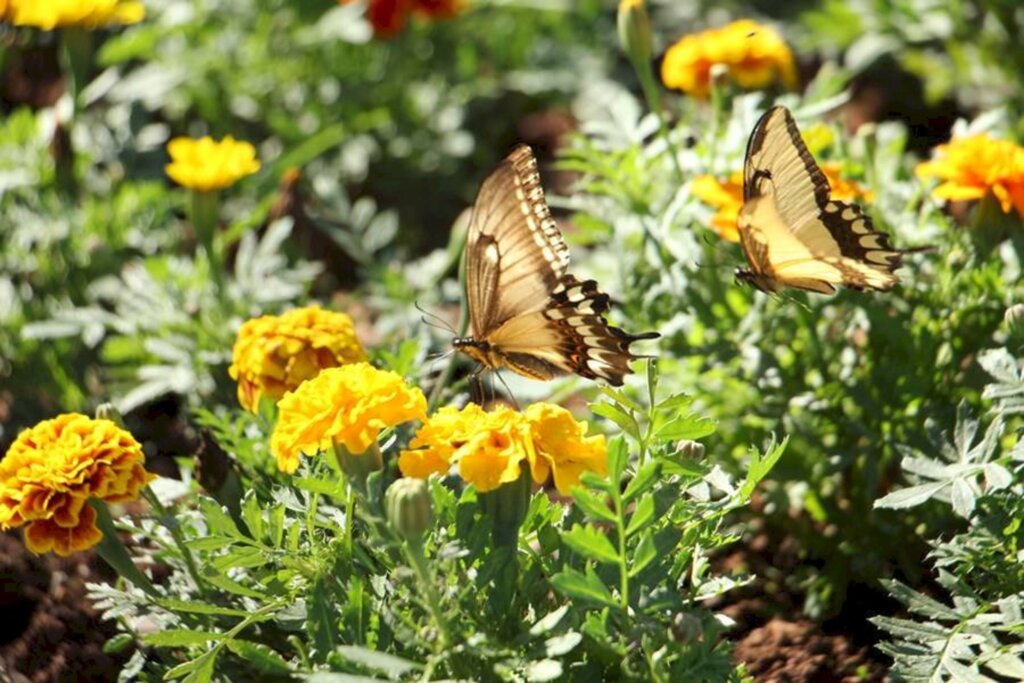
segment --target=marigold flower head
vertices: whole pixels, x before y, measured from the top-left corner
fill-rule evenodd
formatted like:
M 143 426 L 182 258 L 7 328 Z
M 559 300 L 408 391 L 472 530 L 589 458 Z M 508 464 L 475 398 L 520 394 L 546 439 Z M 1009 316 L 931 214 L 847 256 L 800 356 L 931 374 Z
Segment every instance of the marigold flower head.
M 945 181 L 934 189 L 933 196 L 938 199 L 954 201 L 966 201 L 980 199 L 991 193 L 999 202 L 1004 214 L 1015 208 L 1020 217 L 1024 217 L 1024 148 L 1010 141 L 992 138 L 987 134 L 981 134 L 954 139 L 949 143 L 936 147 L 933 160 L 919 164 L 914 171 L 919 178 L 935 177 Z
M 379 38 L 387 38 L 399 33 L 405 26 L 411 13 L 431 19 L 450 18 L 464 10 L 466 4 L 464 0 L 368 0 L 366 17 L 373 27 L 375 36 Z M 350 4 L 358 0 L 339 0 L 340 4 Z
M 701 175 L 694 179 L 691 189 L 695 197 L 718 210 L 711 220 L 712 226 L 722 239 L 733 242 L 739 242 L 739 235 L 737 222 L 743 203 L 743 174 L 741 170 L 731 174 L 727 180 L 721 181 L 711 175 Z M 870 202 L 873 198 L 873 193 L 853 181 L 845 179 L 840 175 L 841 164 L 834 162 L 824 162 L 820 167 L 831 185 L 831 195 L 833 199 L 841 201 L 863 200 Z
M 164 168 L 169 177 L 181 186 L 203 192 L 207 192 L 226 188 L 244 177 L 257 172 L 260 168 L 255 149 L 249 142 L 237 141 L 230 135 L 219 141 L 215 141 L 209 136 L 198 139 L 180 137 L 172 139 L 167 147 L 172 162 Z
M 142 3 L 132 0 L 0 0 L 0 19 L 7 18 L 15 25 L 36 27 L 46 30 L 72 26 L 90 29 L 113 24 L 132 24 L 141 21 L 146 14 Z
M 271 440 L 271 448 L 280 470 L 290 473 L 297 469 L 300 454 L 312 455 L 330 448 L 336 442 L 353 455 L 363 454 L 375 443 L 382 430 L 412 420 L 426 418 L 426 399 L 420 389 L 408 386 L 398 374 L 378 369 L 366 363 L 355 363 L 324 370 L 285 395 L 278 403 L 279 415 Z
M 733 81 L 746 90 L 765 88 L 780 80 L 787 88 L 796 89 L 798 82 L 794 57 L 786 43 L 773 28 L 744 18 L 723 27 L 685 36 L 667 50 L 661 63 L 661 80 L 667 88 L 676 89 L 696 97 L 705 98 L 710 95 L 712 66 L 719 64 L 725 67 Z
M 503 405 L 486 412 L 474 403 L 461 410 L 451 407 L 442 408 L 424 424 L 410 444 L 411 450 L 402 451 L 398 465 L 404 476 L 422 478 L 447 472 L 452 464 L 457 464 L 460 476 L 483 493 L 519 479 L 523 466 L 528 466 L 534 481 L 542 484 L 553 472 L 556 488 L 564 494 L 577 483 L 583 471 L 606 472 L 604 436 L 585 437 L 586 424 L 577 422 L 567 410 L 553 404 L 539 403 L 530 406 L 522 414 Z
M 0 530 L 26 525 L 25 538 L 27 547 L 34 553 L 53 551 L 63 556 L 95 545 L 103 536 L 95 525 L 96 513 L 88 504 L 90 497 L 109 502 L 122 502 L 137 499 L 141 488 L 155 477 L 144 470 L 144 456 L 141 446 L 128 432 L 107 420 L 98 420 L 71 412 L 40 423 L 20 433 L 0 465 Z
M 323 369 L 366 360 L 366 354 L 356 336 L 351 318 L 343 313 L 323 310 L 315 306 L 291 310 L 279 316 L 268 315 L 247 321 L 240 329 L 233 348 L 229 375 L 238 382 L 237 394 L 240 404 L 250 412 L 257 412 L 261 398 L 266 396 L 275 402 L 287 392 L 295 389 L 303 382 L 315 376 Z

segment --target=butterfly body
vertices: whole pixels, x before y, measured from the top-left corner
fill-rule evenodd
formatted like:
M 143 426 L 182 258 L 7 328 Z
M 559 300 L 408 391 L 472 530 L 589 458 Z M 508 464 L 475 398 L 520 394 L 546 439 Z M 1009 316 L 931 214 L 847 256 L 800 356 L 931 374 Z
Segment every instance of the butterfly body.
M 454 340 L 452 345 L 489 369 L 507 368 L 532 379 L 545 380 L 571 373 L 621 386 L 631 360 L 638 358 L 628 348 L 633 341 L 658 337 L 656 333 L 632 335 L 607 324 L 602 315 L 611 304 L 594 280 L 580 281 L 567 272 L 570 255 L 545 201 L 533 155 L 527 146 L 518 146 L 482 184 L 473 211 L 466 244 L 466 288 L 473 336 Z
M 750 267 L 737 269 L 736 278 L 765 292 L 776 293 L 787 287 L 828 294 L 840 285 L 859 290 L 888 290 L 900 282 L 894 272 L 900 265 L 905 250 L 893 249 L 886 234 L 877 230 L 858 205 L 831 199 L 831 186 L 807 148 L 789 111 L 783 107 L 773 107 L 759 120 L 748 143 L 744 172 L 744 203 L 738 219 L 740 241 Z

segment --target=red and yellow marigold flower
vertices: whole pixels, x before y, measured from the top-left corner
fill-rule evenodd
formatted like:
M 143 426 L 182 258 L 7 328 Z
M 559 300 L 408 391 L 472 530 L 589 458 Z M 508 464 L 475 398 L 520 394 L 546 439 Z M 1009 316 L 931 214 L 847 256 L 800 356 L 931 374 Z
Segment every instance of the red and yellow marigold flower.
M 587 424 L 576 421 L 568 410 L 552 404 L 537 403 L 520 412 L 500 405 L 487 412 L 473 403 L 460 410 L 453 407 L 442 408 L 423 425 L 410 444 L 410 450 L 402 451 L 398 465 L 404 476 L 425 478 L 433 474 L 444 474 L 455 463 L 461 477 L 481 492 L 488 492 L 519 479 L 523 467 L 529 468 L 534 482 L 543 483 L 553 474 L 556 488 L 565 495 L 578 483 L 583 471 L 606 473 L 605 439 L 602 435 L 586 437 Z
M 723 182 L 711 175 L 701 175 L 694 179 L 692 186 L 692 193 L 704 203 L 717 209 L 711 220 L 712 227 L 723 239 L 733 242 L 739 242 L 737 221 L 743 204 L 743 171 L 736 171 Z M 831 193 L 832 198 L 840 201 L 873 200 L 873 193 L 853 181 L 840 177 L 841 164 L 834 162 L 827 162 L 820 165 L 832 188 Z
M 172 139 L 168 144 L 167 149 L 172 161 L 164 168 L 169 177 L 181 186 L 201 192 L 208 192 L 226 188 L 242 178 L 258 171 L 260 167 L 255 148 L 247 142 L 235 140 L 230 134 L 220 141 L 215 141 L 209 136 L 198 139 L 180 137 Z
M 323 310 L 316 306 L 293 309 L 279 316 L 269 315 L 247 321 L 240 329 L 233 348 L 229 375 L 238 382 L 237 394 L 240 404 L 249 412 L 257 412 L 261 398 L 265 396 L 275 402 L 307 380 L 313 378 L 324 369 L 367 360 L 366 354 L 359 342 L 351 318 L 343 313 Z
M 53 551 L 62 556 L 91 547 L 100 541 L 103 536 L 96 525 L 96 512 L 87 502 L 92 498 L 108 502 L 123 502 L 136 499 L 144 486 L 155 476 L 145 471 L 142 448 L 132 435 L 112 422 L 71 413 L 41 423 L 20 433 L 0 464 L 0 529 L 25 526 L 25 542 L 30 551 L 37 553 Z
M 681 91 L 698 98 L 708 98 L 711 89 L 712 67 L 717 64 L 723 66 L 732 80 L 743 89 L 748 90 L 766 88 L 779 81 L 788 89 L 796 89 L 798 80 L 794 56 L 782 37 L 772 28 L 744 18 L 719 28 L 685 36 L 667 49 L 661 64 L 661 79 L 665 87 Z
M 77 27 L 89 29 L 115 24 L 132 24 L 141 21 L 146 14 L 142 3 L 131 0 L 0 0 L 0 19 L 7 19 L 16 26 L 29 26 L 47 30 L 66 27 Z
M 373 27 L 375 36 L 379 38 L 386 38 L 397 34 L 405 27 L 409 16 L 413 14 L 431 19 L 450 18 L 463 10 L 466 4 L 464 0 L 367 0 L 366 17 Z M 350 4 L 357 0 L 339 0 L 341 4 Z
M 271 449 L 281 471 L 292 473 L 298 468 L 300 453 L 311 457 L 336 445 L 343 447 L 352 455 L 361 455 L 376 443 L 381 431 L 408 421 L 426 418 L 426 399 L 420 389 L 408 386 L 397 373 L 377 369 L 367 363 L 355 363 L 324 370 L 283 397 L 278 404 L 278 420 L 271 438 Z
M 983 134 L 957 138 L 936 148 L 933 160 L 919 164 L 914 171 L 919 178 L 937 178 L 944 181 L 933 190 L 933 196 L 938 199 L 952 201 L 967 201 L 978 200 L 990 194 L 998 201 L 1004 214 L 1014 209 L 1024 218 L 1024 148 L 1008 140 L 996 139 Z

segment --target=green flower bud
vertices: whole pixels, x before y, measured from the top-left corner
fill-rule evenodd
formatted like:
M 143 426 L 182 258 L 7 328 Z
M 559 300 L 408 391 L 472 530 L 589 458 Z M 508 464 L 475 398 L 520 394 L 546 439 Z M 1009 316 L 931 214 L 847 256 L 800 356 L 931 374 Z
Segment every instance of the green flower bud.
M 394 482 L 388 489 L 385 495 L 385 508 L 388 521 L 406 541 L 419 539 L 431 526 L 433 521 L 432 502 L 428 486 L 424 480 L 413 478 L 403 478 Z
M 378 445 L 374 443 L 370 445 L 364 453 L 358 454 L 353 454 L 339 441 L 333 441 L 333 449 L 339 466 L 349 482 L 359 490 L 365 490 L 366 482 L 370 474 L 383 469 L 383 457 Z
M 125 428 L 123 416 L 113 403 L 105 402 L 96 407 L 95 418 L 109 421 L 122 428 Z
M 647 64 L 652 58 L 652 34 L 650 20 L 645 5 L 645 0 L 620 0 L 618 11 L 617 26 L 621 45 L 625 53 L 634 65 Z

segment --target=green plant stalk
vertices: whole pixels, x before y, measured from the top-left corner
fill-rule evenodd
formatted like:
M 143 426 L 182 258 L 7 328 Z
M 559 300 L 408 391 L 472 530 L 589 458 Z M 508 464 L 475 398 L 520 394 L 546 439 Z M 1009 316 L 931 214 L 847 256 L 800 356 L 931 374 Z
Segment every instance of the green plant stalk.
M 678 151 L 671 137 L 669 125 L 664 113 L 663 105 L 651 64 L 647 62 L 639 62 L 631 60 L 640 81 L 641 87 L 648 105 L 658 119 L 661 133 L 665 141 L 677 178 L 677 182 L 682 184 L 684 180 L 684 174 L 679 161 Z
M 69 27 L 61 30 L 61 58 L 63 62 L 63 69 L 68 79 L 67 89 L 72 101 L 72 122 L 83 104 L 80 100 L 81 92 L 85 88 L 92 65 L 95 46 L 92 32 L 81 28 Z
M 158 597 L 158 593 L 150 581 L 134 563 L 118 534 L 106 503 L 98 499 L 90 499 L 89 503 L 97 514 L 97 525 L 102 534 L 102 539 L 95 547 L 97 554 L 123 578 L 129 581 L 151 596 Z
M 450 633 L 450 629 L 440 605 L 440 600 L 433 580 L 433 576 L 426 559 L 424 552 L 422 539 L 407 539 L 403 546 L 406 556 L 415 573 L 417 580 L 424 595 L 427 609 L 438 631 L 439 637 L 434 651 L 439 654 L 447 650 L 453 641 Z
M 160 521 L 170 532 L 181 554 L 187 570 L 192 578 L 201 596 L 206 597 L 207 591 L 205 583 L 202 579 L 197 567 L 193 556 L 185 541 L 177 522 L 148 485 L 142 492 L 142 496 L 155 510 Z
M 224 272 L 224 263 L 216 243 L 216 233 L 218 225 L 219 194 L 214 191 L 206 192 L 191 190 L 190 219 L 198 241 L 202 247 L 206 255 L 212 277 L 218 294 L 223 294 Z
M 623 503 L 619 486 L 617 484 L 611 487 L 616 517 L 616 529 L 618 544 L 618 564 L 620 576 L 620 607 L 625 615 L 629 614 L 630 593 L 626 541 L 626 526 L 624 516 Z

